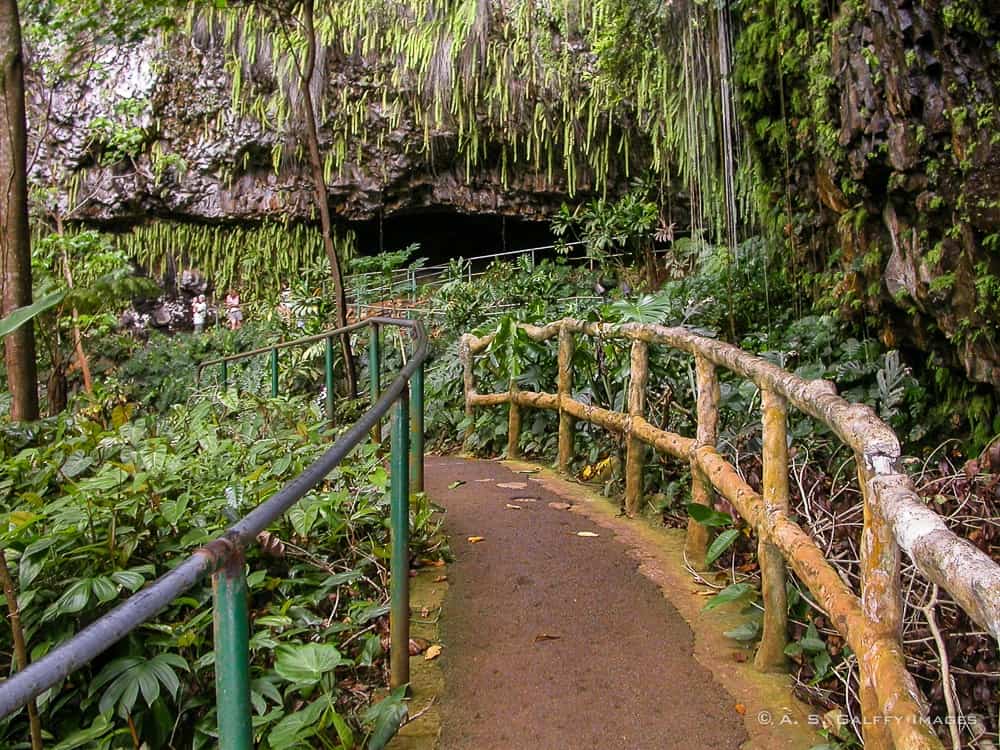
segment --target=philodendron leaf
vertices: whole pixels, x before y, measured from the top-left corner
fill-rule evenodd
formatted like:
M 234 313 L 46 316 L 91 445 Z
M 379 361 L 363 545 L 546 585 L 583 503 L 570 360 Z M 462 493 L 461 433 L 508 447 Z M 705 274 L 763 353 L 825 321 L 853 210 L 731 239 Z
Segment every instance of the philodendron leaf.
M 729 529 L 720 533 L 713 541 L 707 551 L 705 561 L 706 566 L 711 564 L 721 556 L 734 542 L 739 537 L 740 533 L 738 529 Z
M 332 645 L 313 643 L 298 645 L 287 645 L 279 647 L 275 664 L 275 670 L 283 678 L 293 683 L 311 685 L 318 683 L 324 674 L 333 670 L 343 662 L 340 652 Z
M 687 509 L 689 516 L 702 525 L 712 527 L 720 527 L 732 525 L 733 520 L 730 515 L 716 511 L 708 506 L 697 503 L 687 503 Z
M 740 601 L 750 596 L 754 590 L 750 584 L 746 583 L 737 583 L 729 586 L 721 591 L 706 604 L 703 609 L 708 610 L 714 609 L 723 605 Z
M 364 723 L 374 725 L 371 736 L 368 741 L 367 750 L 382 750 L 398 731 L 408 712 L 408 708 L 404 701 L 406 686 L 401 686 L 392 691 L 386 698 L 370 707 L 364 714 Z

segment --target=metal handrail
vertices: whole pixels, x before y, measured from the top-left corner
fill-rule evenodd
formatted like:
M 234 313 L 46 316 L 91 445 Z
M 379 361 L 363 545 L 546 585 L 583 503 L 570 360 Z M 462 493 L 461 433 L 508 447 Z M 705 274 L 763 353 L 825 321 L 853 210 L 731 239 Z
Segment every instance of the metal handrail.
M 328 450 L 292 481 L 209 543 L 192 553 L 187 559 L 37 661 L 0 684 L 0 718 L 12 713 L 101 654 L 129 633 L 152 618 L 209 573 L 213 578 L 216 649 L 216 680 L 219 709 L 219 746 L 227 750 L 250 750 L 253 741 L 250 715 L 247 593 L 243 550 L 257 540 L 257 536 L 320 482 L 378 425 L 395 403 L 396 407 L 391 442 L 391 602 L 390 639 L 391 683 L 393 687 L 409 683 L 409 602 L 408 552 L 410 479 L 413 472 L 413 490 L 422 491 L 423 439 L 423 366 L 429 352 L 426 331 L 419 321 L 371 317 L 361 322 L 309 337 L 201 363 L 197 372 L 211 364 L 221 364 L 350 332 L 368 326 L 375 332 L 383 325 L 410 329 L 413 343 L 412 355 L 390 384 L 378 393 L 369 409 L 340 436 Z M 419 433 L 411 454 L 408 432 Z M 377 384 L 377 366 L 372 379 Z M 410 399 L 416 408 L 410 412 Z

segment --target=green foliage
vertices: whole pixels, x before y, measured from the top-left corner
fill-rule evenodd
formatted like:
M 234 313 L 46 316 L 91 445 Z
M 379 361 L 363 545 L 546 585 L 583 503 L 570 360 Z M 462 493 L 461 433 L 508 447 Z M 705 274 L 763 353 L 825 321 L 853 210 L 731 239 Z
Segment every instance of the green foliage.
M 0 516 L 4 520 L 2 544 L 20 589 L 19 603 L 32 657 L 36 659 L 73 635 L 127 594 L 137 591 L 227 526 L 230 512 L 245 513 L 272 494 L 318 456 L 327 444 L 325 421 L 315 405 L 299 399 L 268 400 L 230 395 L 193 399 L 154 416 L 116 398 L 39 423 L 31 431 L 10 425 L 0 428 Z M 370 733 L 374 744 L 400 716 L 399 696 L 361 718 L 366 698 L 341 686 L 345 678 L 375 685 L 382 680 L 383 655 L 376 636 L 365 635 L 374 620 L 385 617 L 388 594 L 383 585 L 389 551 L 387 473 L 373 447 L 364 445 L 271 529 L 265 542 L 248 550 L 251 627 L 251 688 L 256 746 L 281 749 L 302 741 L 354 749 Z M 74 675 L 60 690 L 41 695 L 39 706 L 44 727 L 68 747 L 82 743 L 95 748 L 132 747 L 130 726 L 149 747 L 182 746 L 198 748 L 214 746 L 215 718 L 210 583 L 206 581 L 172 603 L 165 612 Z M 411 508 L 415 555 L 430 547 L 436 528 L 426 499 L 418 497 Z M 0 744 L 12 746 L 27 734 L 24 713 L 0 721 Z M 10 629 L 0 629 L 0 648 L 8 671 L 11 651 Z
M 595 199 L 585 204 L 579 204 L 572 210 L 564 203 L 552 221 L 552 231 L 559 239 L 569 235 L 584 242 L 588 257 L 602 261 L 612 254 L 625 255 L 626 261 L 635 260 L 637 253 L 651 248 L 654 228 L 659 217 L 656 204 L 644 198 L 637 192 L 631 192 L 618 201 L 610 202 L 603 198 Z M 564 244 L 561 250 L 565 253 L 568 249 Z
M 320 233 L 313 227 L 305 224 L 288 225 L 280 222 L 265 222 L 258 225 L 235 226 L 186 224 L 167 222 L 156 222 L 135 227 L 129 232 L 115 237 L 115 243 L 127 256 L 150 273 L 162 276 L 172 269 L 197 267 L 220 293 L 231 287 L 239 288 L 243 301 L 272 304 L 279 289 L 292 282 L 314 289 L 329 278 L 329 266 Z M 334 241 L 341 258 L 350 259 L 355 251 L 355 235 L 349 231 L 335 236 Z

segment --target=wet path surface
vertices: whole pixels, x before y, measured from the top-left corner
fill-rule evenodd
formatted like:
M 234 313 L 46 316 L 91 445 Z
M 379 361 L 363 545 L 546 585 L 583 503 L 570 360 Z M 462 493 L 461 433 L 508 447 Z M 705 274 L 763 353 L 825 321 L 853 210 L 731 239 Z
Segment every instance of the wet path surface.
M 449 566 L 449 587 L 441 621 L 445 680 L 443 750 L 574 750 L 578 748 L 669 750 L 736 749 L 747 738 L 730 696 L 692 656 L 693 636 L 688 626 L 655 585 L 637 571 L 638 564 L 611 534 L 581 515 L 548 504 L 565 502 L 534 481 L 497 463 L 449 457 L 427 457 L 426 488 L 431 497 L 448 510 L 446 524 L 456 561 Z M 523 482 L 524 488 L 499 485 Z

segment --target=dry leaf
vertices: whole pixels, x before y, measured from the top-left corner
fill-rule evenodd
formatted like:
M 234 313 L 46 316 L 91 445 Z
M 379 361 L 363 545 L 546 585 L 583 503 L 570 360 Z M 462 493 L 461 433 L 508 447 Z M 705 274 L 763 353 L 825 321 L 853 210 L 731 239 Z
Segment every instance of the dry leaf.
M 557 510 L 567 510 L 571 508 L 571 504 L 563 502 L 550 502 L 547 507 Z
M 285 553 L 285 544 L 279 537 L 265 530 L 260 532 L 256 538 L 261 547 L 264 554 L 274 557 L 283 557 Z
M 425 639 L 413 637 L 409 641 L 409 655 L 414 656 L 426 651 L 430 645 L 430 642 Z
M 429 661 L 437 658 L 441 654 L 442 650 L 442 646 L 438 644 L 434 644 L 427 649 L 424 655 L 425 660 Z
M 510 509 L 514 509 L 518 510 L 522 509 L 522 507 L 518 505 L 507 503 L 506 508 Z
M 442 559 L 432 559 L 422 558 L 418 560 L 418 565 L 421 567 L 442 567 L 447 563 Z
M 468 536 L 468 543 L 473 544 L 485 541 L 485 537 L 479 536 Z
M 499 488 L 517 490 L 526 489 L 527 485 L 525 482 L 506 482 L 502 483 L 497 483 L 497 487 Z
M 734 705 L 736 711 L 740 716 L 745 715 L 747 711 L 747 707 L 742 703 L 738 703 Z
M 538 498 L 534 497 L 515 497 L 511 500 L 516 503 L 521 503 L 530 502 L 532 503 L 537 502 Z
M 457 480 L 452 482 L 448 485 L 448 489 L 454 489 L 460 486 L 465 484 L 465 480 Z
M 575 534 L 580 537 L 598 537 L 599 535 L 598 533 L 587 531 L 580 531 Z
M 515 473 L 522 474 L 533 474 L 541 472 L 541 467 L 535 467 L 530 469 L 525 469 L 515 470 Z
M 492 478 L 480 478 L 480 479 L 473 480 L 478 483 L 483 483 L 492 482 L 496 481 Z
M 561 638 L 561 636 L 552 634 L 545 633 L 541 633 L 536 635 L 534 639 L 535 643 L 539 642 L 553 640 L 557 640 Z
M 436 583 L 444 582 L 448 580 L 448 576 L 446 575 L 440 575 L 433 579 L 433 582 Z

